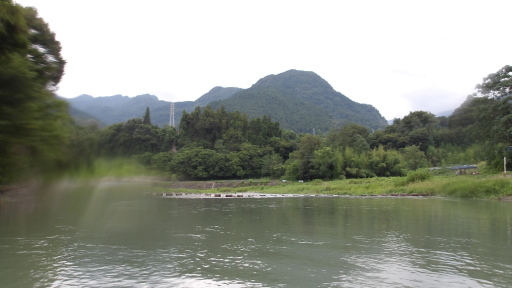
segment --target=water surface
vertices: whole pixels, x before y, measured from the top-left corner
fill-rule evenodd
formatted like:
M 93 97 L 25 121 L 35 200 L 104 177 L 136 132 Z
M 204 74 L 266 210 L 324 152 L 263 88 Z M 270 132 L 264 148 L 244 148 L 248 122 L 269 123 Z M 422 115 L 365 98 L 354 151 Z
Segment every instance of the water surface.
M 167 199 L 142 196 L 142 186 L 123 186 L 116 183 L 104 183 L 88 188 L 59 188 L 57 192 L 41 193 L 36 199 L 12 203 L 5 203 L 0 206 L 0 287 L 7 287 L 506 287 L 512 286 L 512 203 L 484 200 L 473 201 L 432 198 L 348 198 L 344 197 L 193 199 Z

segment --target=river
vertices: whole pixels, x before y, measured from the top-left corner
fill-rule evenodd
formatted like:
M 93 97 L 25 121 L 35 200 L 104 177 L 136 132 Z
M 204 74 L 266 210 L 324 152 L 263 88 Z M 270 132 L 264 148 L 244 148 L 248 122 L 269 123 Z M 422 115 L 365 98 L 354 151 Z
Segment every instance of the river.
M 0 204 L 0 287 L 512 287 L 512 203 L 487 200 L 458 200 L 429 197 L 408 198 L 404 197 L 331 197 L 184 199 L 151 197 L 143 195 L 144 186 L 104 182 L 93 186 L 79 188 L 65 185 L 41 192 L 34 198 Z

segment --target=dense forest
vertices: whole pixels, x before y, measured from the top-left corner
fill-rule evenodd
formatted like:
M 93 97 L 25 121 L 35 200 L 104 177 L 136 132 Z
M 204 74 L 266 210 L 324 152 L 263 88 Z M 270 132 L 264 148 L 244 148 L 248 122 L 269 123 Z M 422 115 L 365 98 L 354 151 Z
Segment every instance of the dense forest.
M 144 116 L 101 128 L 96 125 L 78 125 L 69 117 L 67 105 L 53 94 L 63 74 L 65 63 L 60 54 L 60 44 L 35 9 L 22 7 L 9 1 L 3 0 L 0 4 L 1 11 L 0 42 L 0 183 L 8 183 L 32 176 L 78 169 L 93 169 L 97 158 L 133 158 L 149 168 L 177 179 L 214 179 L 270 177 L 303 180 L 401 176 L 414 169 L 486 162 L 489 169 L 500 172 L 503 167 L 503 157 L 512 157 L 512 66 L 507 65 L 486 77 L 476 87 L 476 93 L 469 96 L 450 117 L 438 117 L 426 111 L 415 111 L 400 119 L 394 119 L 392 124 L 373 131 L 366 125 L 341 121 L 324 132 L 313 134 L 296 132 L 286 129 L 268 116 L 256 117 L 220 106 L 197 107 L 191 112 L 183 111 L 179 127 L 153 125 L 150 106 L 139 114 Z M 271 88 L 265 91 L 265 77 L 257 86 L 263 88 L 256 92 L 232 90 L 222 92 L 237 93 L 272 93 Z M 331 99 L 314 105 L 334 108 Z M 308 117 L 303 117 L 297 121 L 308 121 Z M 299 88 L 295 93 L 301 95 Z

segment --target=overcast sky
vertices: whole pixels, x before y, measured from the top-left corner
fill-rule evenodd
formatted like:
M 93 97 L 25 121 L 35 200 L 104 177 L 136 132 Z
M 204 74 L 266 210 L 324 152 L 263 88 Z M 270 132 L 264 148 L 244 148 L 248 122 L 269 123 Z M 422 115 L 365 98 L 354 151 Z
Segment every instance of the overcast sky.
M 15 0 L 19 5 L 36 7 L 63 46 L 62 55 L 68 61 L 57 94 L 69 98 L 85 94 L 97 96 L 154 94 L 163 100 L 176 101 L 195 100 L 216 86 L 247 88 L 266 75 L 281 73 L 290 69 L 313 71 L 331 84 L 333 88 L 356 102 L 370 104 L 377 108 L 386 119 L 401 118 L 411 111 L 423 110 L 435 113 L 453 109 L 459 106 L 485 76 L 507 65 L 512 65 L 510 18 L 512 1 L 452 1 L 448 0 L 436 1 L 340 1 L 299 1 L 295 0 L 247 1 L 96 0 L 82 1 L 58 0 Z

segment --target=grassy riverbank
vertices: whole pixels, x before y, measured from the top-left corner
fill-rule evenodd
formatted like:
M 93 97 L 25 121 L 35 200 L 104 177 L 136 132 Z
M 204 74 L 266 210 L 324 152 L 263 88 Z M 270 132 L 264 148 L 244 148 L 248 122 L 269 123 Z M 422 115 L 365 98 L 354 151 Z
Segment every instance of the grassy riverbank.
M 181 182 L 177 181 L 171 181 L 169 177 L 148 169 L 132 159 L 97 159 L 92 168 L 79 170 L 66 176 L 77 179 L 95 179 L 107 177 L 128 178 L 136 176 L 154 177 L 153 188 L 160 192 L 205 193 L 219 193 L 256 192 L 278 194 L 329 194 L 334 195 L 395 194 L 426 194 L 446 197 L 463 198 L 496 199 L 512 195 L 512 177 L 505 177 L 498 174 L 462 175 L 456 176 L 449 172 L 420 170 L 411 172 L 405 177 L 380 177 L 360 179 L 349 179 L 329 181 L 317 180 L 306 182 L 270 180 L 266 179 L 256 180 L 236 180 Z M 438 173 L 437 177 L 432 173 Z
M 224 187 L 209 189 L 193 189 L 194 184 L 190 186 L 192 189 L 176 188 L 165 188 L 165 184 L 161 185 L 159 190 L 163 192 L 208 193 L 217 193 L 256 192 L 278 194 L 319 194 L 348 195 L 391 194 L 395 193 L 400 194 L 424 194 L 456 198 L 498 199 L 508 196 L 512 196 L 512 178 L 492 175 L 467 175 L 463 176 L 435 176 L 427 180 L 407 182 L 405 177 L 376 178 L 358 179 L 350 179 L 331 181 L 325 181 L 317 180 L 303 183 L 295 182 L 281 182 L 276 185 L 265 185 L 269 183 L 255 181 L 247 182 L 237 187 Z M 208 187 L 212 187 L 215 182 L 210 181 Z
M 147 192 L 214 193 L 225 193 L 256 192 L 272 194 L 322 194 L 341 195 L 424 194 L 455 198 L 496 199 L 505 198 L 512 199 L 512 177 L 493 174 L 469 175 L 463 175 L 443 174 L 435 176 L 430 172 L 425 170 L 411 172 L 405 177 L 381 177 L 361 179 L 349 179 L 329 181 L 316 180 L 308 182 L 286 181 L 262 179 L 258 180 L 186 181 L 172 181 L 170 177 L 146 169 L 132 159 L 119 159 L 113 160 L 99 159 L 88 169 L 71 171 L 46 183 L 62 182 L 64 178 L 79 183 L 93 183 L 112 178 L 143 182 L 151 186 Z M 0 186 L 0 201 L 21 195 L 29 195 L 23 191 L 38 189 L 28 189 L 41 181 L 30 181 L 22 185 L 6 185 Z

